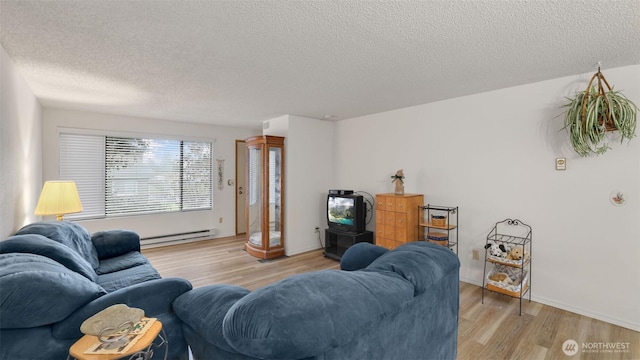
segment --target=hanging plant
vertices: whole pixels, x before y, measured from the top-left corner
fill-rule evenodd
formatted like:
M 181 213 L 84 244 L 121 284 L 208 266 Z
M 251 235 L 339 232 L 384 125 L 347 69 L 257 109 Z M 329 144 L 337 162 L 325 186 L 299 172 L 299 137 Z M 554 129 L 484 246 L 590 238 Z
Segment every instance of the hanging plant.
M 567 108 L 565 116 L 565 128 L 569 133 L 572 146 L 577 153 L 584 157 L 592 153 L 603 154 L 609 149 L 606 133 L 610 131 L 620 131 L 621 141 L 635 137 L 637 106 L 619 91 L 614 91 L 609 85 L 599 68 L 597 73 L 592 77 L 585 91 L 580 92 L 573 98 L 566 98 L 570 102 L 563 106 Z

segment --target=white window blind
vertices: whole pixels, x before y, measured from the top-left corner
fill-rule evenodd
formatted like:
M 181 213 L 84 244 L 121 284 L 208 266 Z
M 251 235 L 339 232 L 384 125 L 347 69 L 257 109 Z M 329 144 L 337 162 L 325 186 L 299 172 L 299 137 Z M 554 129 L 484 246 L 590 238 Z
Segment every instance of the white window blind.
M 195 142 L 189 142 L 185 141 L 183 144 L 183 157 L 182 164 L 183 170 L 182 181 L 183 187 L 182 191 L 183 201 L 182 206 L 183 210 L 188 210 L 206 208 L 212 208 L 212 198 L 211 194 L 213 186 L 213 180 L 211 174 L 212 170 L 211 166 L 212 162 L 212 150 L 211 143 Z
M 59 137 L 59 180 L 75 180 L 83 209 L 81 213 L 66 215 L 66 218 L 86 218 L 103 217 L 105 213 L 105 143 L 105 136 L 84 135 L 61 133 Z
M 60 133 L 60 176 L 76 182 L 84 210 L 78 214 L 70 214 L 66 218 L 86 218 L 105 217 L 191 210 L 210 209 L 212 205 L 212 143 L 202 142 L 141 138 L 68 134 Z M 92 199 L 102 199 L 89 207 L 92 211 L 88 212 L 86 203 L 93 203 Z
M 181 178 L 180 155 L 181 141 L 114 137 L 107 136 L 106 141 L 106 213 L 117 215 L 177 211 L 181 210 Z

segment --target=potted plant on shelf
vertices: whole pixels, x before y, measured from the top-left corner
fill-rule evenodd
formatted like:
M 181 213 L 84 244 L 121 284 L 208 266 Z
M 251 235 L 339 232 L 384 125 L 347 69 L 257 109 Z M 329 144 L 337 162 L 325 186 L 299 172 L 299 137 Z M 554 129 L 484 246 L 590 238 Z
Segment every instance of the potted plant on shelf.
M 562 107 L 567 107 L 565 115 L 564 127 L 569 133 L 572 146 L 577 153 L 584 157 L 590 154 L 603 154 L 609 149 L 606 132 L 619 130 L 622 141 L 635 137 L 637 106 L 619 91 L 614 91 L 598 68 L 598 72 L 592 77 L 585 91 L 578 92 L 574 98 L 566 98 L 570 101 Z

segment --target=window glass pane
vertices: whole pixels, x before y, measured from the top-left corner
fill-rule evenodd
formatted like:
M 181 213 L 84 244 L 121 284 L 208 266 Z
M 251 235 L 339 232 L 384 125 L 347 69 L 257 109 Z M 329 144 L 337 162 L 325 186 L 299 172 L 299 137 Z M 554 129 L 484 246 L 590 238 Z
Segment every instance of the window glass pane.
M 276 158 L 279 157 L 279 148 L 270 147 L 269 150 L 269 200 L 270 204 L 275 203 L 276 199 L 276 191 L 277 183 L 276 176 Z
M 248 161 L 250 182 L 249 185 L 249 195 L 248 220 L 249 241 L 257 246 L 262 246 L 262 204 L 257 200 L 262 198 L 262 189 L 258 180 L 258 176 L 262 173 L 262 152 L 260 148 L 250 147 L 248 150 L 249 154 Z

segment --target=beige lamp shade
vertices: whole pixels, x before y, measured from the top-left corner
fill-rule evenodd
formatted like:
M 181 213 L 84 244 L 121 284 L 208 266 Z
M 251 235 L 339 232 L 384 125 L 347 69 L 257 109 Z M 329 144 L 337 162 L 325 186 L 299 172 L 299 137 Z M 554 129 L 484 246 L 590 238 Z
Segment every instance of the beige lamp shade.
M 81 212 L 83 210 L 76 186 L 74 181 L 47 181 L 44 185 L 38 202 L 35 211 L 35 215 L 56 215 L 59 221 L 63 220 L 63 215 L 65 214 Z

